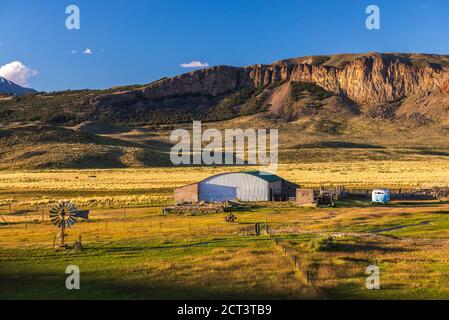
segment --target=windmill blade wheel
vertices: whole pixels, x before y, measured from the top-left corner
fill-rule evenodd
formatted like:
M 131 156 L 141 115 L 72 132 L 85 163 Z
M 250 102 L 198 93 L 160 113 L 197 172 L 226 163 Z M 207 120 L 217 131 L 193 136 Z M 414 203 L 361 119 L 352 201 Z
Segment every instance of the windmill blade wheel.
M 76 214 L 78 211 L 74 203 L 70 201 L 59 201 L 52 206 L 49 212 L 51 223 L 58 227 L 66 228 L 70 227 L 76 223 L 78 218 Z

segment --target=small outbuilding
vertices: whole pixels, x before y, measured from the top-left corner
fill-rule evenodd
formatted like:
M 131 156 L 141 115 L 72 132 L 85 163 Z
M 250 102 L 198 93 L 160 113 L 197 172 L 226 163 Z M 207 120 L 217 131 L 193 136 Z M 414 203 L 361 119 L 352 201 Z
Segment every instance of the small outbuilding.
M 209 202 L 223 202 L 237 200 L 248 202 L 279 201 L 288 199 L 296 196 L 296 190 L 299 186 L 276 175 L 260 171 L 249 171 L 245 172 L 226 173 L 215 175 L 197 183 L 185 186 L 175 190 L 174 199 L 176 204 L 189 203 L 197 203 L 202 201 Z
M 297 189 L 296 198 L 296 204 L 299 206 L 309 205 L 317 203 L 318 200 L 313 189 Z

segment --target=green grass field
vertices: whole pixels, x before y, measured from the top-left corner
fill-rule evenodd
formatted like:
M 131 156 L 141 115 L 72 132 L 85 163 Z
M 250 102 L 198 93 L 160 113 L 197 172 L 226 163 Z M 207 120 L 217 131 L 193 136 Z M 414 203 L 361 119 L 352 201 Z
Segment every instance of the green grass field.
M 79 253 L 72 250 L 54 251 L 52 245 L 57 229 L 47 221 L 31 222 L 41 216 L 39 212 L 29 213 L 19 216 L 4 211 L 3 218 L 10 223 L 0 224 L 0 299 L 48 299 L 213 299 L 211 298 L 326 299 L 449 299 L 449 203 L 435 201 L 414 203 L 396 202 L 389 206 L 371 206 L 368 202 L 346 201 L 337 204 L 337 208 L 298 208 L 286 205 L 271 206 L 236 212 L 237 223 L 224 223 L 224 214 L 205 216 L 163 216 L 160 207 L 102 209 L 92 210 L 90 220 L 76 224 L 69 232 L 69 241 L 74 242 L 81 234 L 84 247 Z M 68 265 L 78 265 L 81 271 L 81 290 L 68 291 L 65 287 L 65 270 Z M 373 263 L 381 269 L 381 290 L 367 290 L 365 268 Z M 323 251 L 310 249 L 312 239 L 333 235 L 333 247 Z M 254 223 L 268 221 L 270 235 L 255 236 Z

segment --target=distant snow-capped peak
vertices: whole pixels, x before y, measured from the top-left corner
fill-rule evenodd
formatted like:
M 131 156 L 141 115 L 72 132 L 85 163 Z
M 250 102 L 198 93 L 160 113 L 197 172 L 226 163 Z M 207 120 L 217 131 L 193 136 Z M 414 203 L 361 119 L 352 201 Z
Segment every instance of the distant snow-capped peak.
M 27 88 L 20 86 L 5 78 L 0 76 L 0 93 L 4 93 L 18 95 L 27 94 L 37 92 L 33 89 Z

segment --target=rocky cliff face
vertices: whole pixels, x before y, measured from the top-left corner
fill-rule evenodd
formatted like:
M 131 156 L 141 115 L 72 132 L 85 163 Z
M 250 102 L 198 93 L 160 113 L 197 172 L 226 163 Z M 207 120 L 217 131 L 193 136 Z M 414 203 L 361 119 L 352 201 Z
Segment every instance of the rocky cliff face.
M 426 55 L 402 55 L 372 53 L 348 58 L 343 67 L 325 63 L 315 64 L 311 59 L 287 60 L 268 65 L 256 65 L 243 68 L 238 68 L 221 66 L 192 72 L 172 78 L 159 81 L 147 86 L 144 90 L 145 97 L 152 99 L 160 99 L 172 96 L 195 95 L 204 95 L 219 96 L 243 87 L 257 88 L 275 84 L 281 81 L 293 81 L 312 82 L 333 93 L 343 95 L 360 104 L 380 104 L 394 101 L 409 96 L 429 91 L 437 91 L 443 94 L 449 94 L 449 71 L 446 67 L 448 57 L 441 57 L 441 63 L 426 62 Z
M 368 53 L 296 58 L 279 61 L 269 65 L 256 65 L 245 67 L 219 66 L 195 71 L 170 78 L 165 78 L 147 85 L 115 88 L 102 91 L 63 92 L 46 95 L 38 94 L 25 99 L 0 100 L 0 121 L 8 122 L 27 121 L 40 121 L 54 124 L 75 125 L 88 121 L 116 124 L 140 125 L 188 123 L 194 120 L 211 121 L 221 121 L 245 115 L 267 112 L 269 116 L 278 117 L 288 122 L 300 119 L 319 121 L 324 117 L 344 121 L 351 116 L 366 116 L 371 118 L 388 120 L 409 119 L 423 124 L 438 123 L 449 125 L 449 56 L 413 54 L 392 54 Z
M 197 95 L 202 95 L 217 96 L 228 93 L 242 85 L 240 78 L 241 69 L 232 67 L 223 66 L 219 66 L 184 74 L 171 78 L 164 79 L 156 82 L 150 85 L 144 89 L 144 97 L 151 99 L 159 99 L 176 96 Z
M 445 70 L 440 66 L 433 65 L 415 66 L 411 61 L 407 61 L 396 59 L 389 59 L 382 55 L 378 54 L 373 54 L 359 58 L 355 60 L 342 69 L 334 67 L 300 65 L 295 67 L 292 77 L 303 81 L 311 81 L 334 93 L 343 94 L 354 101 L 359 103 L 376 104 L 391 102 L 412 95 L 428 91 L 439 91 L 444 92 L 449 82 L 449 70 Z

